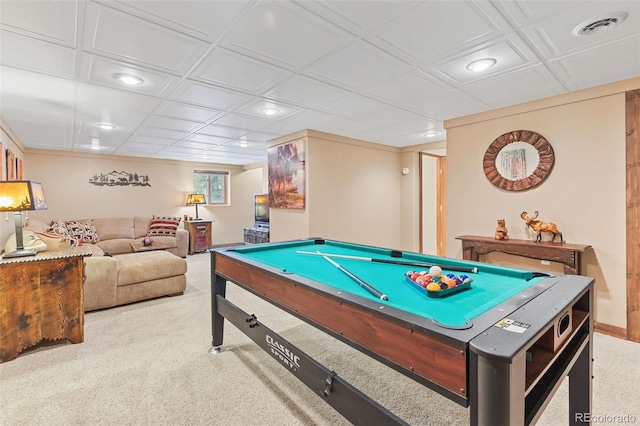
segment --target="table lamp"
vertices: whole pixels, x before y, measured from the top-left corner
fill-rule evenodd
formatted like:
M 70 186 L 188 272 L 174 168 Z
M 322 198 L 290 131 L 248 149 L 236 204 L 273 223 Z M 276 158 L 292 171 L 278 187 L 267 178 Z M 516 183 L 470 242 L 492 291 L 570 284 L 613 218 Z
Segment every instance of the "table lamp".
M 16 250 L 12 252 L 3 254 L 3 258 L 9 258 L 35 255 L 35 251 L 24 248 L 23 238 L 22 211 L 29 210 L 45 210 L 47 207 L 43 192 L 41 183 L 32 181 L 0 181 L 0 211 L 8 212 L 10 211 L 14 212 L 16 235 Z
M 189 194 L 187 197 L 186 201 L 186 205 L 195 205 L 196 211 L 196 215 L 195 220 L 200 220 L 199 216 L 198 215 L 198 205 L 201 204 L 205 204 L 206 200 L 204 194 Z

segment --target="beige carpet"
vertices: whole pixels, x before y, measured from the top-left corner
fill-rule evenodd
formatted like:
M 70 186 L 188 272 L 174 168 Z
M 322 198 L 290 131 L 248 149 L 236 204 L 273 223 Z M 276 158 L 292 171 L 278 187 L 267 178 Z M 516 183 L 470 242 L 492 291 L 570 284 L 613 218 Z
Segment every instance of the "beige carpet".
M 40 348 L 23 353 L 15 360 L 0 365 L 0 426 L 32 425 L 342 425 L 348 422 L 228 322 L 225 337 L 226 352 L 216 355 L 208 355 L 211 339 L 210 321 L 209 254 L 199 254 L 188 258 L 189 266 L 187 290 L 183 296 L 159 299 L 87 314 L 85 318 L 85 342 L 77 345 L 64 344 Z M 227 289 L 229 298 L 275 331 L 281 334 L 408 422 L 415 425 L 453 425 L 468 424 L 468 410 L 431 391 L 230 284 Z M 640 423 L 640 399 L 637 387 L 640 380 L 640 345 L 596 333 L 595 346 L 594 414 L 600 424 L 622 424 L 617 416 L 635 416 L 635 423 Z M 538 424 L 547 425 L 567 424 L 566 382 L 560 389 Z

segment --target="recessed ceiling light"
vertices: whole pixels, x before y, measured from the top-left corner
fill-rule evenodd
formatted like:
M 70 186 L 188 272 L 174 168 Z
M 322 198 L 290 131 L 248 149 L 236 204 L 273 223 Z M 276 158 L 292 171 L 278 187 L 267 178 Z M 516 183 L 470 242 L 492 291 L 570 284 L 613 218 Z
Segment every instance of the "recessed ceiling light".
M 496 59 L 490 58 L 485 58 L 483 59 L 477 60 L 470 63 L 466 66 L 467 69 L 474 72 L 481 72 L 493 66 L 497 63 Z
M 437 132 L 430 131 L 425 133 L 424 132 L 423 136 L 428 137 L 433 137 L 437 136 Z
M 242 147 L 246 147 L 248 146 L 248 142 L 245 140 L 241 141 L 240 140 L 239 146 Z
M 270 116 L 278 114 L 281 111 L 276 108 L 270 107 L 265 107 L 260 110 L 262 113 L 268 116 Z
M 142 84 L 145 81 L 141 78 L 130 74 L 122 73 L 116 73 L 112 75 L 113 78 L 122 83 L 128 85 L 133 86 Z
M 624 12 L 617 12 L 595 19 L 591 19 L 583 22 L 574 29 L 572 33 L 577 36 L 595 35 L 615 27 L 623 22 L 628 17 L 628 13 Z
M 104 130 L 111 130 L 115 129 L 116 126 L 110 123 L 105 122 L 101 122 L 101 123 L 96 124 L 96 126 Z

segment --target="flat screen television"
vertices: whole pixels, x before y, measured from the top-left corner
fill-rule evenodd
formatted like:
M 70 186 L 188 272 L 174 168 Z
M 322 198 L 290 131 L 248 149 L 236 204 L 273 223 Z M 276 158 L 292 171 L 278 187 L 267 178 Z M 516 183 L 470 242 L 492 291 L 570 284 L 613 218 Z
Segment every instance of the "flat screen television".
M 269 201 L 268 194 L 254 194 L 255 214 L 255 224 L 269 224 Z

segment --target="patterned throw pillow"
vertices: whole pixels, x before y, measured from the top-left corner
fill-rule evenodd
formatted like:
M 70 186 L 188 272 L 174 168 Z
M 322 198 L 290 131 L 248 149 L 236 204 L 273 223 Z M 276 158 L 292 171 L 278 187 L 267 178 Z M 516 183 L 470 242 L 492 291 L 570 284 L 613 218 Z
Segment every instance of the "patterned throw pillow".
M 149 232 L 147 236 L 149 237 L 168 236 L 175 237 L 176 231 L 180 223 L 181 218 L 177 217 L 157 216 L 154 215 L 151 223 Z
M 60 236 L 63 240 L 67 242 L 72 246 L 78 246 L 78 240 L 70 235 L 65 222 L 57 220 L 53 220 L 50 224 L 46 232 L 47 234 L 56 235 Z
M 96 228 L 91 224 L 82 222 L 70 221 L 66 221 L 66 227 L 71 237 L 82 242 L 91 244 L 100 242 L 100 239 L 96 232 Z

